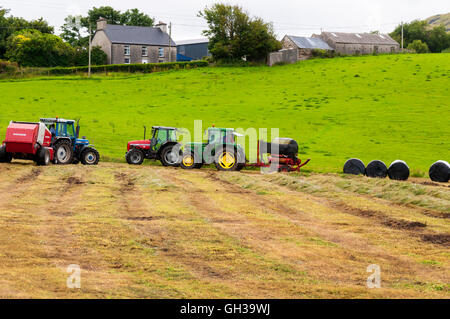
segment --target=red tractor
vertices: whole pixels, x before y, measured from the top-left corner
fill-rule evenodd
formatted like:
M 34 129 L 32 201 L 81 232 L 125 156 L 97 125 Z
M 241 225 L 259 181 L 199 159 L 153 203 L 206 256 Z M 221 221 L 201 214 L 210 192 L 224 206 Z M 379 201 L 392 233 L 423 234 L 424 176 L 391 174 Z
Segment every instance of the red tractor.
M 38 165 L 48 165 L 53 159 L 54 155 L 54 151 L 51 146 L 52 134 L 43 123 L 18 122 L 12 121 L 9 125 L 6 132 L 6 138 L 0 147 L 0 162 L 11 162 L 13 158 L 16 159 L 34 160 Z

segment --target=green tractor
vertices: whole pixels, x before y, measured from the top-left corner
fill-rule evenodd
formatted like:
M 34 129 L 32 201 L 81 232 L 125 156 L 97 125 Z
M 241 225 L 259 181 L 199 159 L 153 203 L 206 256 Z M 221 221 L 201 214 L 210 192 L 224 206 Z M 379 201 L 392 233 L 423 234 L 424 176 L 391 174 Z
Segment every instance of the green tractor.
M 245 166 L 246 162 L 245 152 L 243 148 L 236 143 L 235 136 L 242 136 L 234 131 L 233 129 L 211 127 L 207 129 L 208 138 L 208 142 L 204 143 L 192 142 L 184 145 L 184 151 L 179 165 L 184 169 L 190 169 L 201 168 L 205 164 L 210 164 L 214 163 L 217 169 L 221 171 L 239 171 Z

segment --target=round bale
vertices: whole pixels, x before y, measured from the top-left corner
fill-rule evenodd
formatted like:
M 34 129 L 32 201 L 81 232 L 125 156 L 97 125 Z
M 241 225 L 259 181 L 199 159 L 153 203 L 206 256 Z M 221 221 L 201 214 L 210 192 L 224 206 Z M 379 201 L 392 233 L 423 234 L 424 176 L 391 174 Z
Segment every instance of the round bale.
M 429 170 L 429 175 L 432 181 L 439 182 L 448 182 L 450 178 L 450 165 L 448 162 L 444 161 L 440 160 L 442 161 L 438 161 L 431 166 Z
M 363 176 L 365 173 L 365 165 L 361 160 L 354 158 L 347 160 L 344 166 L 343 170 L 344 174 L 349 174 L 358 175 L 362 174 Z
M 397 160 L 393 162 L 392 162 L 388 169 L 388 175 L 391 180 L 397 180 L 404 181 L 408 179 L 410 174 L 410 171 L 408 166 L 405 161 Z
M 386 178 L 388 169 L 384 162 L 378 160 L 374 160 L 367 165 L 366 170 L 366 176 L 373 178 Z

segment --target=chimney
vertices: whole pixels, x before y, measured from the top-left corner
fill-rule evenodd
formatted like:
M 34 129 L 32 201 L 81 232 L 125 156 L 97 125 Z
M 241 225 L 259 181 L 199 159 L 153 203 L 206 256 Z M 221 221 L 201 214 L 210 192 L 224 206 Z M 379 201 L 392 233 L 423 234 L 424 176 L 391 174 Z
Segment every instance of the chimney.
M 105 29 L 107 25 L 107 19 L 106 19 L 102 17 L 100 17 L 97 21 L 97 31 Z
M 159 23 L 155 25 L 156 28 L 160 28 L 162 32 L 167 33 L 167 24 L 160 21 Z

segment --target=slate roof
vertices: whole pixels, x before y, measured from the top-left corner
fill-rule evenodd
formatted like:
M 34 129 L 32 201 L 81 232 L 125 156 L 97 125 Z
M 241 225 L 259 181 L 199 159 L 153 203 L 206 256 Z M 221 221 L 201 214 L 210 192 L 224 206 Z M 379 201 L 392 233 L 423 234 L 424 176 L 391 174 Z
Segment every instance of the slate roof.
M 302 37 L 294 36 L 288 36 L 290 35 L 286 36 L 298 46 L 298 48 L 305 49 L 314 49 L 331 50 L 335 50 L 329 46 L 326 42 L 319 38 Z
M 191 40 L 180 40 L 176 42 L 178 46 L 183 45 L 201 44 L 205 43 L 209 43 L 209 40 L 207 39 L 195 39 Z
M 169 46 L 169 40 L 171 40 L 171 45 L 176 47 L 176 43 L 172 40 L 170 38 L 168 34 L 163 32 L 160 28 L 154 27 L 127 26 L 121 25 L 112 25 L 108 24 L 103 30 L 108 38 L 112 43 L 131 44 L 148 45 Z
M 358 33 L 353 33 L 331 32 L 323 32 L 322 35 L 326 35 L 330 39 L 336 43 L 362 44 L 397 45 L 399 44 L 388 35 L 384 34 Z

